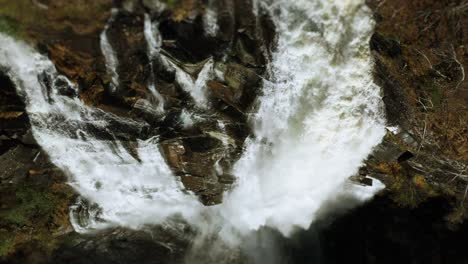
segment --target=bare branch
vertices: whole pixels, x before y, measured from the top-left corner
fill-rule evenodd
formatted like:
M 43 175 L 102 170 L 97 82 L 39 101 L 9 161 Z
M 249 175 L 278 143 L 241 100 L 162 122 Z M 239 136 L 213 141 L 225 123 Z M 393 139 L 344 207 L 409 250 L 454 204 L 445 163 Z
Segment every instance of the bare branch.
M 465 71 L 463 66 L 459 60 L 457 59 L 457 55 L 455 49 L 453 45 L 451 45 L 453 54 L 453 58 L 455 62 L 459 65 L 462 72 L 462 76 L 461 80 L 460 80 L 455 88 L 456 91 L 463 82 L 464 82 L 465 78 Z

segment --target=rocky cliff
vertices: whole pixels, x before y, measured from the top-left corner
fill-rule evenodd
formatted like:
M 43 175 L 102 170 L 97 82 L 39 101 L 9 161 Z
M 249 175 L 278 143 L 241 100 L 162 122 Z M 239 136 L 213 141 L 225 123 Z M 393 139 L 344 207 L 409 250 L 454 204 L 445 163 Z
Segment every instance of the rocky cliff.
M 255 98 L 261 94 L 261 81 L 268 78 L 266 67 L 275 48 L 275 27 L 268 13 L 255 13 L 250 0 L 195 1 L 191 0 L 166 1 L 134 0 L 121 1 L 95 0 L 64 1 L 60 0 L 0 0 L 0 30 L 30 43 L 52 60 L 58 71 L 80 87 L 78 92 L 63 90 L 67 96 L 77 96 L 87 104 L 118 116 L 129 118 L 145 124 L 141 131 L 116 122 L 110 129 L 136 158 L 135 141 L 159 135 L 161 141 L 160 148 L 175 176 L 207 206 L 222 203 L 222 194 L 234 183 L 234 177 L 228 173 L 242 152 L 245 139 L 252 133 L 248 118 L 255 110 Z M 466 232 L 466 217 L 468 181 L 468 95 L 465 74 L 467 51 L 467 4 L 457 0 L 391 0 L 368 0 L 376 21 L 375 32 L 369 44 L 375 60 L 374 78 L 382 89 L 389 129 L 384 141 L 377 147 L 355 179 L 368 184 L 367 175 L 380 180 L 388 187 L 372 203 L 346 215 L 324 228 L 325 259 L 339 263 L 340 258 L 332 258 L 333 253 L 346 247 L 347 242 L 333 244 L 341 230 L 355 230 L 362 218 L 367 219 L 376 213 L 388 216 L 376 219 L 380 224 L 374 227 L 371 221 L 362 220 L 374 231 L 390 226 L 386 234 L 364 230 L 370 241 L 365 247 L 361 263 L 386 263 L 380 249 L 369 245 L 391 236 L 392 228 L 401 225 L 400 219 L 405 218 L 412 227 L 420 220 L 430 229 L 430 221 L 438 224 L 429 232 L 431 241 L 458 239 Z M 36 263 L 47 263 L 51 257 L 58 263 L 76 261 L 78 255 L 89 254 L 94 257 L 76 263 L 111 261 L 146 263 L 149 259 L 159 258 L 162 263 L 179 260 L 187 246 L 185 239 L 160 231 L 162 237 L 179 246 L 175 253 L 163 243 L 155 243 L 147 233 L 120 229 L 106 231 L 98 237 L 76 235 L 71 228 L 68 209 L 77 197 L 66 183 L 66 175 L 52 164 L 31 136 L 29 121 L 24 105 L 5 69 L 0 69 L 0 165 L 3 170 L 0 177 L 0 260 Z M 394 239 L 394 250 L 410 252 L 392 260 L 398 261 L 409 258 L 427 260 L 427 256 L 416 257 L 422 249 L 412 246 L 422 241 L 421 232 L 408 227 L 397 234 L 416 234 L 407 239 Z M 209 101 L 198 100 L 183 85 L 194 85 L 201 79 L 207 81 Z M 441 253 L 437 263 L 452 260 L 459 264 L 466 260 L 465 254 L 458 251 L 449 256 Z M 158 33 L 161 39 L 148 40 L 147 30 Z M 206 68 L 214 68 L 215 76 L 203 75 Z M 109 59 L 115 60 L 114 69 L 109 69 Z M 119 251 L 123 251 L 121 259 L 112 259 Z M 155 106 L 162 107 L 165 114 L 154 110 Z M 216 20 L 209 19 L 212 13 L 218 14 Z M 147 251 L 152 251 L 154 255 L 143 255 Z M 161 67 L 166 63 L 175 67 Z

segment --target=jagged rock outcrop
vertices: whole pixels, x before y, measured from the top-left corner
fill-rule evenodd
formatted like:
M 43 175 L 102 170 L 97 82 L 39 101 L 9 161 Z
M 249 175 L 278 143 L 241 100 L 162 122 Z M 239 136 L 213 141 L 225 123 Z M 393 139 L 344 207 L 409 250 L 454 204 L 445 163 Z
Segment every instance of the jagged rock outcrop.
M 186 177 L 181 179 L 188 191 L 200 192 L 200 182 L 210 183 L 203 188 L 211 195 L 199 195 L 204 204 L 215 204 L 221 202 L 221 195 L 227 187 L 218 177 L 222 177 L 241 152 L 244 139 L 250 134 L 247 122 L 247 115 L 258 93 L 266 62 L 273 47 L 275 35 L 273 23 L 265 11 L 257 17 L 252 9 L 252 2 L 248 0 L 158 2 L 154 1 L 96 1 L 92 3 L 84 0 L 75 6 L 59 0 L 49 1 L 39 1 L 40 5 L 27 9 L 40 19 L 42 15 L 49 20 L 40 26 L 17 13 L 0 13 L 2 15 L 13 19 L 26 28 L 18 35 L 32 42 L 50 57 L 59 71 L 79 86 L 78 96 L 86 103 L 118 116 L 130 117 L 140 123 L 148 123 L 148 128 L 132 130 L 118 123 L 107 130 L 131 146 L 135 140 L 160 135 L 163 146 L 176 142 L 183 142 L 186 149 L 198 148 L 189 139 L 203 138 L 207 140 L 229 141 L 218 146 L 216 151 L 190 156 L 191 162 L 200 166 L 186 166 L 182 173 L 198 177 L 191 180 Z M 204 90 L 210 106 L 201 106 L 187 89 L 194 89 L 198 78 L 205 78 L 198 89 Z M 180 161 L 188 158 L 184 154 L 162 152 L 177 176 L 181 175 L 179 165 L 170 162 L 175 154 Z M 111 74 L 106 64 L 107 56 L 104 52 L 113 52 L 116 62 L 115 75 Z M 95 130 L 99 139 L 112 137 L 108 132 Z M 213 67 L 209 76 L 200 76 L 201 72 L 212 63 Z M 186 121 L 191 124 L 184 124 L 183 116 L 186 112 L 197 113 Z M 25 0 L 9 5 L 12 9 L 25 4 Z M 87 19 L 88 15 L 97 14 L 95 19 Z M 163 113 L 154 110 L 163 105 Z M 80 16 L 77 11 L 90 12 Z M 11 120 L 23 116 L 19 114 Z M 102 50 L 104 44 L 107 51 Z
M 67 85 L 57 85 L 60 94 L 72 97 L 78 96 L 84 103 L 104 110 L 97 113 L 110 122 L 105 132 L 90 123 L 88 128 L 98 140 L 119 139 L 132 156 L 139 160 L 134 148 L 137 139 L 147 139 L 159 134 L 161 152 L 177 178 L 182 182 L 186 190 L 195 193 L 206 206 L 222 202 L 222 195 L 235 181 L 228 171 L 241 154 L 245 138 L 250 135 L 247 117 L 258 94 L 266 62 L 274 45 L 275 33 L 273 23 L 266 12 L 257 17 L 252 10 L 252 2 L 248 0 L 202 1 L 181 1 L 174 4 L 151 1 L 92 1 L 82 0 L 78 3 L 58 0 L 0 2 L 0 30 L 25 40 L 51 59 L 58 71 L 78 86 L 73 90 Z M 72 233 L 68 210 L 76 196 L 66 182 L 66 176 L 52 164 L 33 138 L 24 104 L 3 70 L 0 79 L 0 121 L 0 162 L 6 170 L 1 173 L 0 236 L 6 238 L 0 243 L 1 256 L 11 256 L 6 261 L 47 263 L 65 234 L 75 245 L 61 245 L 60 253 L 52 257 L 58 262 L 68 262 L 81 251 L 108 262 L 116 247 L 133 251 L 132 247 L 138 245 L 148 246 L 162 262 L 174 257 L 174 252 L 159 243 L 152 243 L 148 234 L 125 230 L 113 230 L 101 235 L 99 248 L 90 251 L 91 239 Z M 187 88 L 187 82 L 193 86 L 202 73 L 211 63 L 213 68 L 203 84 L 209 105 L 200 105 Z M 118 77 L 118 87 L 114 90 L 111 76 L 102 47 L 102 33 L 106 36 L 118 62 L 115 70 Z M 145 25 L 147 17 L 155 30 L 149 34 L 160 39 L 160 47 L 149 47 Z M 135 123 L 121 123 L 118 116 L 134 119 Z M 163 100 L 164 111 L 155 111 L 157 101 Z M 43 79 L 45 89 L 51 89 L 50 80 Z M 155 99 L 155 92 L 150 90 L 151 83 L 161 98 Z M 149 48 L 158 48 L 158 54 L 152 54 Z
M 135 124 L 122 124 L 117 118 L 111 119 L 107 132 L 94 129 L 96 139 L 119 139 L 132 155 L 139 159 L 133 148 L 137 139 L 147 139 L 159 134 L 160 149 L 171 169 L 188 191 L 195 193 L 206 206 L 221 203 L 223 193 L 235 182 L 229 171 L 242 152 L 244 141 L 251 133 L 247 119 L 257 96 L 270 54 L 275 47 L 275 27 L 267 12 L 253 13 L 251 0 L 192 1 L 81 0 L 72 2 L 61 0 L 0 0 L 0 30 L 32 43 L 52 60 L 59 71 L 80 87 L 77 91 L 64 86 L 59 93 L 69 96 L 78 96 L 87 104 L 103 110 L 103 116 L 122 116 L 136 120 Z M 349 225 L 339 220 L 332 225 L 337 230 L 356 230 L 361 217 L 385 212 L 386 218 L 377 218 L 378 226 L 372 226 L 373 221 L 363 221 L 371 226 L 357 235 L 370 236 L 370 243 L 382 242 L 372 230 L 384 230 L 383 239 L 392 238 L 391 231 L 381 227 L 401 225 L 399 220 L 430 213 L 430 206 L 445 207 L 433 218 L 438 226 L 431 235 L 429 245 L 438 239 L 445 241 L 459 237 L 447 228 L 441 218 L 446 217 L 453 228 L 466 218 L 468 176 L 466 172 L 468 157 L 467 83 L 465 79 L 466 53 L 466 5 L 463 1 L 405 0 L 384 1 L 368 0 L 368 5 L 374 10 L 377 26 L 370 43 L 375 61 L 375 80 L 382 88 L 389 125 L 400 127 L 397 133 L 389 132 L 360 171 L 362 177 L 371 176 L 384 182 L 388 188 L 376 200 L 343 219 L 352 220 Z M 0 166 L 6 169 L 0 173 L 0 235 L 0 256 L 16 252 L 12 259 L 28 263 L 31 257 L 47 263 L 58 237 L 71 232 L 67 209 L 75 195 L 65 183 L 65 175 L 54 167 L 33 139 L 24 105 L 5 73 L 0 70 Z M 183 254 L 164 244 L 156 243 L 148 233 L 116 229 L 99 234 L 97 238 L 68 234 L 69 239 L 52 257 L 58 263 L 73 262 L 77 256 L 90 255 L 77 263 L 96 261 L 142 262 L 158 258 L 163 262 L 178 260 Z M 104 30 L 119 63 L 115 70 L 119 81 L 118 89 L 112 90 L 112 77 L 106 66 L 106 59 L 101 49 Z M 151 54 L 145 34 L 145 20 L 147 16 L 161 39 L 158 55 Z M 204 87 L 209 105 L 200 104 L 183 83 L 195 84 L 199 78 L 206 78 Z M 420 252 L 411 245 L 421 241 L 413 237 L 409 239 L 396 239 L 394 250 L 408 249 Z M 368 246 L 370 262 L 381 257 L 379 250 Z M 202 77 L 202 71 L 212 63 L 213 74 Z M 332 253 L 340 248 L 329 242 L 323 246 Z M 402 228 L 396 235 L 403 236 L 413 230 Z M 175 249 L 186 250 L 183 240 Z M 163 113 L 154 110 L 163 102 Z M 159 98 L 149 89 L 153 83 Z M 112 20 L 112 6 L 118 10 Z M 371 184 L 369 179 L 363 179 L 364 184 Z M 444 259 L 459 260 L 458 256 Z

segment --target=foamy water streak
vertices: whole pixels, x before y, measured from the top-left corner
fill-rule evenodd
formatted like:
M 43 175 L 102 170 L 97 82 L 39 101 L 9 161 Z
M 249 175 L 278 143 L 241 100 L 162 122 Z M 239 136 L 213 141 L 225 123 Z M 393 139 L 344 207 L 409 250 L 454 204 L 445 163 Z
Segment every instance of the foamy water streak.
M 274 14 L 279 14 L 274 20 L 278 30 L 278 49 L 273 55 L 271 68 L 272 82 L 264 82 L 264 94 L 259 100 L 259 110 L 254 118 L 255 136 L 248 141 L 245 153 L 235 167 L 234 174 L 238 176 L 238 186 L 227 196 L 221 212 L 233 229 L 246 233 L 264 226 L 275 227 L 287 236 L 295 227 L 308 228 L 323 204 L 344 190 L 347 178 L 356 172 L 373 147 L 380 142 L 384 134 L 384 122 L 381 105 L 380 89 L 373 83 L 371 74 L 372 66 L 368 43 L 373 27 L 371 13 L 362 1 L 296 0 L 276 0 L 264 5 Z M 377 185 L 375 189 L 356 190 L 355 195 L 366 200 L 381 186 Z
M 194 78 L 189 74 L 173 63 L 171 63 L 171 67 L 175 70 L 176 74 L 176 79 L 177 81 L 185 91 L 189 93 L 194 100 L 197 106 L 201 108 L 208 108 L 208 101 L 206 88 L 207 82 L 214 74 L 214 63 L 212 59 L 208 59 L 204 64 L 200 72 L 196 78 Z
M 114 127 L 131 129 L 130 133 L 138 134 L 146 125 L 128 119 L 124 119 L 84 105 L 78 98 L 70 98 L 59 94 L 53 85 L 48 93 L 43 83 L 39 81 L 39 76 L 46 76 L 54 82 L 57 78 L 65 79 L 59 76 L 54 66 L 48 59 L 34 51 L 29 47 L 6 36 L 0 34 L 0 66 L 7 68 L 9 74 L 17 86 L 19 93 L 25 97 L 34 136 L 38 142 L 49 155 L 52 161 L 70 176 L 71 184 L 83 197 L 100 206 L 99 217 L 103 222 L 97 222 L 90 218 L 89 226 L 75 228 L 79 230 L 87 230 L 112 225 L 119 225 L 137 228 L 147 223 L 161 223 L 174 214 L 180 214 L 189 219 L 194 213 L 198 212 L 201 205 L 192 195 L 183 192 L 183 188 L 173 175 L 159 152 L 157 138 L 153 138 L 145 141 L 139 140 L 133 144 L 139 160 L 132 156 L 122 142 L 115 138 L 112 124 L 119 124 Z M 95 137 L 96 133 L 103 134 L 100 139 Z
M 212 0 L 208 2 L 208 6 L 203 17 L 203 22 L 204 26 L 205 34 L 212 37 L 215 37 L 219 29 L 218 22 L 218 14 L 216 9 L 214 9 L 215 3 L 216 0 Z
M 106 64 L 106 69 L 111 78 L 111 88 L 113 92 L 118 88 L 119 84 L 119 76 L 117 70 L 118 64 L 119 64 L 117 56 L 112 46 L 109 41 L 107 34 L 110 25 L 114 20 L 115 17 L 118 13 L 118 9 L 111 9 L 111 16 L 108 21 L 103 31 L 100 36 L 100 43 L 101 51 L 104 56 Z
M 162 38 L 160 35 L 157 24 L 152 22 L 150 16 L 147 14 L 145 14 L 144 19 L 144 34 L 148 47 L 148 51 L 150 62 L 150 75 L 149 81 L 148 88 L 152 95 L 156 105 L 158 112 L 163 113 L 164 111 L 164 99 L 160 93 L 157 90 L 155 86 L 155 81 L 153 61 L 154 57 L 159 55 L 160 50 L 162 43 Z

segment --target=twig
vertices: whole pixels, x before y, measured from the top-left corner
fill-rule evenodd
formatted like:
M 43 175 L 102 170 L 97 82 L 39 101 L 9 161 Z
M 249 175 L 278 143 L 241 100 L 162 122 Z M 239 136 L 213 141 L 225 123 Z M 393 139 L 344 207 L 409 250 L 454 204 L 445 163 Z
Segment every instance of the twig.
M 430 68 L 432 69 L 433 67 L 431 62 L 427 56 L 419 50 L 418 49 L 414 49 L 425 58 L 428 63 Z
M 425 118 L 424 123 L 424 128 L 423 133 L 420 144 L 419 143 L 418 152 L 419 152 L 424 142 L 426 134 L 427 128 L 427 123 Z
M 458 64 L 459 64 L 460 68 L 462 72 L 462 76 L 461 80 L 460 80 L 455 88 L 455 90 L 457 90 L 461 84 L 462 83 L 464 82 L 465 78 L 465 71 L 463 66 L 459 60 L 457 59 L 457 55 L 453 45 L 452 43 L 451 48 L 452 46 L 453 57 L 454 61 Z

